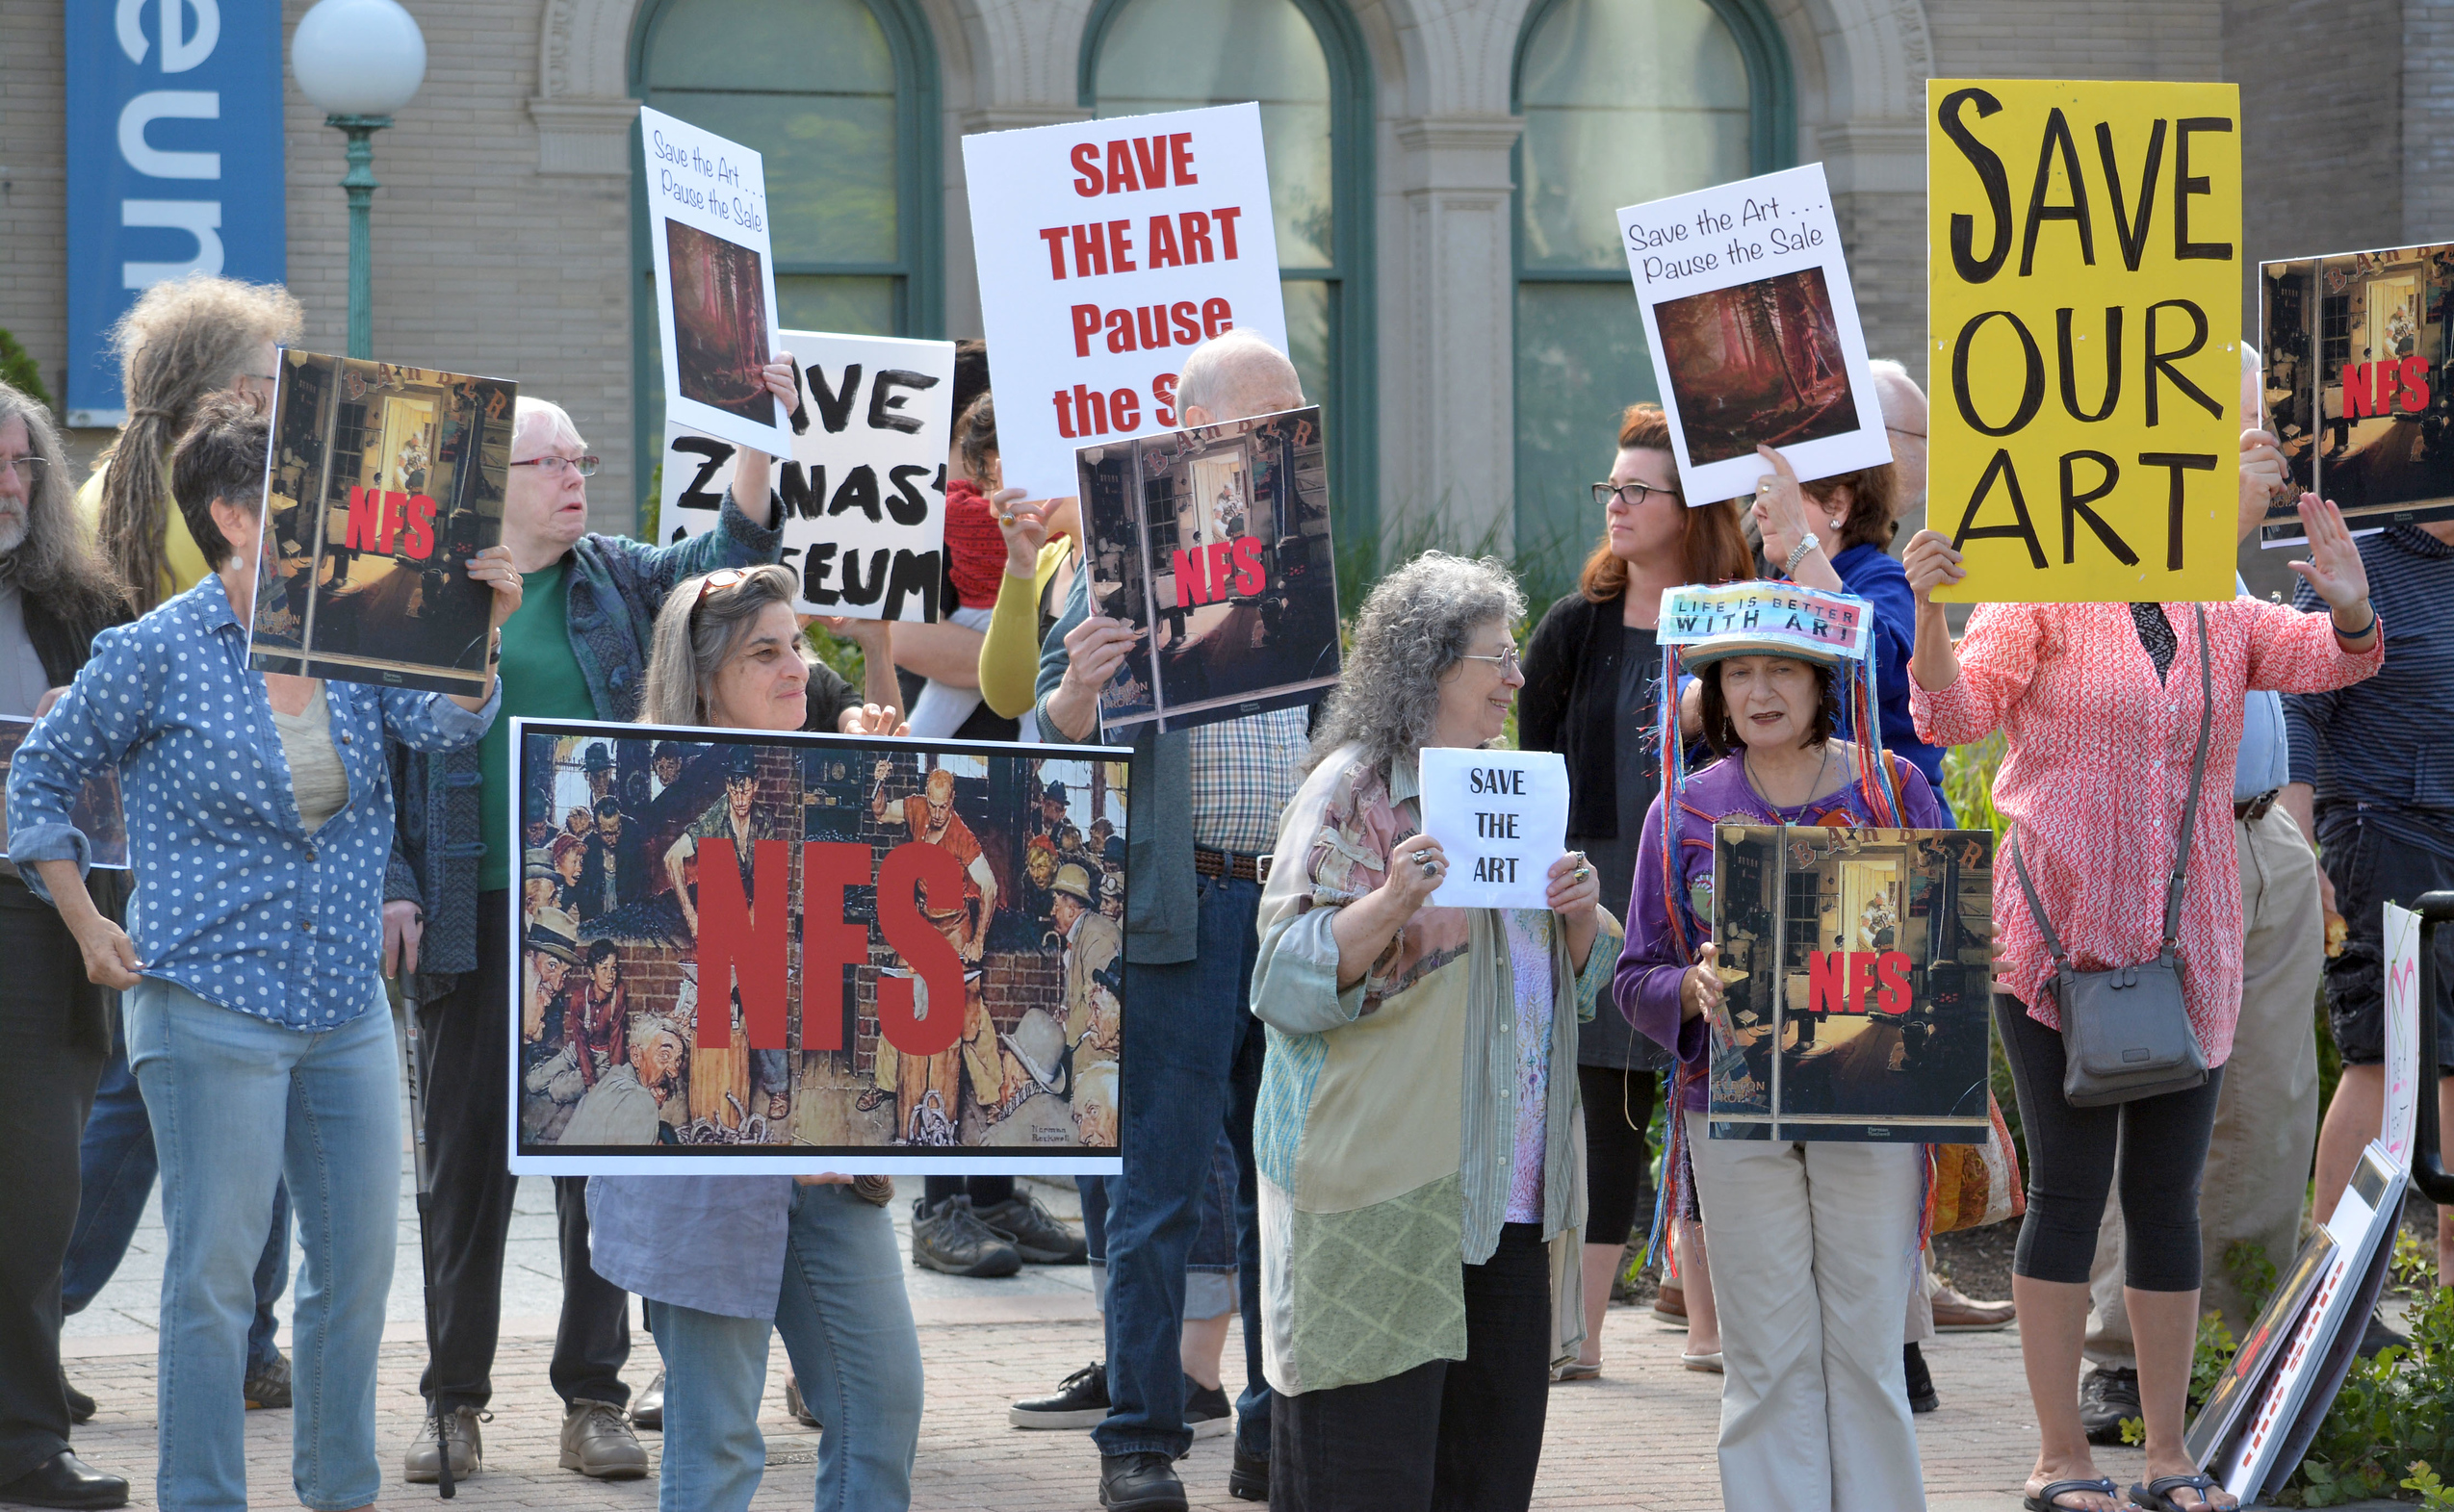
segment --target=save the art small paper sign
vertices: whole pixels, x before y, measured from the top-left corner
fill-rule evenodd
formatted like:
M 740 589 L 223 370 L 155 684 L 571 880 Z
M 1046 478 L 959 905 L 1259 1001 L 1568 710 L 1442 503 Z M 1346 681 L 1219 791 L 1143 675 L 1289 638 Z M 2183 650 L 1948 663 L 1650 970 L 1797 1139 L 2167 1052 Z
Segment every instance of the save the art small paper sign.
M 1433 747 L 1419 752 L 1420 806 L 1424 833 L 1438 842 L 1448 859 L 1447 876 L 1429 901 L 1433 907 L 1547 909 L 1548 870 L 1563 852 L 1569 790 L 1563 759 L 1559 753 Z

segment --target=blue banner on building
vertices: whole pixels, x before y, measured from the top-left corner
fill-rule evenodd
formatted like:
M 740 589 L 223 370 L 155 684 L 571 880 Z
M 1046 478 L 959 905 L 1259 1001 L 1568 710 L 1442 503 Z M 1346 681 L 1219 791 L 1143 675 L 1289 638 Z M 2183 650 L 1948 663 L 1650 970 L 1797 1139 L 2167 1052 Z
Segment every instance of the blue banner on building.
M 106 334 L 146 286 L 196 270 L 254 281 L 287 281 L 282 118 L 282 21 L 280 0 L 65 0 L 68 368 L 65 406 L 69 425 L 116 424 L 125 403 Z

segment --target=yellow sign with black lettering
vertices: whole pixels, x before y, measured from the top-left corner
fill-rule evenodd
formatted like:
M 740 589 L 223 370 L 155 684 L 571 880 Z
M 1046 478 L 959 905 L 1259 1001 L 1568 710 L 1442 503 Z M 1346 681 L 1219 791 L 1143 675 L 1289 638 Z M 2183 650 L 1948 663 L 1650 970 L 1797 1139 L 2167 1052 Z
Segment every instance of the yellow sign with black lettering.
M 1967 578 L 1934 597 L 1970 602 L 2080 602 L 2229 600 L 2234 594 L 2240 423 L 2241 174 L 2238 90 L 2232 84 L 1936 79 L 1928 81 L 1930 387 L 1929 521 L 1964 552 Z

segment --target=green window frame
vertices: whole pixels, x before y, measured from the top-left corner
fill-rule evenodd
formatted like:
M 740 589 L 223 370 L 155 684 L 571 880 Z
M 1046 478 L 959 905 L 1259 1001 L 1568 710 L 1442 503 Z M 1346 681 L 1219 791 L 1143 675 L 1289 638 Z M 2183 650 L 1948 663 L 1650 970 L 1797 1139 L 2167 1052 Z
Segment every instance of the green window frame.
M 807 261 L 778 256 L 773 271 L 779 279 L 809 275 L 886 279 L 891 283 L 890 328 L 861 334 L 937 338 L 944 333 L 944 311 L 940 71 L 934 40 L 917 0 L 860 0 L 873 16 L 887 44 L 892 74 L 894 152 L 895 241 L 892 257 L 859 261 Z M 634 427 L 637 503 L 644 505 L 662 445 L 662 371 L 645 189 L 645 161 L 637 130 L 631 132 Z M 650 85 L 650 64 L 659 28 L 680 0 L 645 0 L 633 24 L 629 64 L 630 94 L 647 105 L 658 104 Z M 761 17 L 776 0 L 740 0 L 745 40 L 755 41 Z
M 1544 564 L 1543 581 L 1528 581 L 1529 596 L 1566 592 L 1599 530 L 1599 521 L 1587 516 L 1581 477 L 1573 490 L 1563 478 L 1547 476 L 1528 442 L 1528 424 L 1540 423 L 1527 403 L 1529 346 L 1521 335 L 1511 344 L 1516 355 L 1514 417 L 1515 546 L 1520 562 Z M 1787 47 L 1771 16 L 1758 0 L 1703 0 L 1730 36 L 1744 65 L 1748 90 L 1748 173 L 1762 174 L 1794 165 L 1796 155 L 1796 91 Z M 1635 319 L 1635 298 L 1624 258 L 1604 269 L 1532 266 L 1528 260 L 1525 148 L 1522 137 L 1511 152 L 1512 200 L 1511 238 L 1514 289 L 1511 319 L 1521 323 L 1529 289 L 1559 285 L 1612 286 L 1620 291 L 1630 319 Z M 1535 0 L 1521 24 L 1511 72 L 1511 113 L 1525 115 L 1524 85 L 1530 51 L 1544 26 L 1569 0 Z M 1647 358 L 1625 377 L 1625 390 L 1576 408 L 1593 413 L 1572 417 L 1579 425 L 1630 402 L 1659 399 L 1658 389 Z M 1597 427 L 1591 448 L 1597 459 L 1607 454 L 1608 439 Z M 1630 7 L 1651 4 L 1651 0 L 1612 0 Z M 1616 206 L 1598 205 L 1593 213 L 1607 217 Z M 1534 604 L 1537 615 L 1549 600 Z
M 1307 396 L 1323 405 L 1334 525 L 1341 559 L 1377 561 L 1381 524 L 1378 494 L 1376 293 L 1375 288 L 1374 84 L 1365 38 L 1349 10 L 1337 0 L 1288 0 L 1309 23 L 1327 64 L 1330 87 L 1331 229 L 1328 266 L 1281 266 L 1281 283 L 1325 285 L 1329 392 Z M 1096 0 L 1083 32 L 1078 66 L 1078 102 L 1085 110 L 1098 110 L 1097 76 L 1101 46 L 1127 7 L 1147 0 Z

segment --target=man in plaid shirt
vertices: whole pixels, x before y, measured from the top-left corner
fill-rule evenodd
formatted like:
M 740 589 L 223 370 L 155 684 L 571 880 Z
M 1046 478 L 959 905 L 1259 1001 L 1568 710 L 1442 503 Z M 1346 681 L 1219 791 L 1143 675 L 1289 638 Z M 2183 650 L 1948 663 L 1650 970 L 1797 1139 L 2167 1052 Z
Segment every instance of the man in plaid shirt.
M 1128 1165 L 1107 1187 L 1108 1366 L 1071 1377 L 1054 1399 L 1018 1404 L 1017 1422 L 1071 1420 L 1106 1408 L 1094 1433 L 1101 1453 L 1101 1505 L 1129 1512 L 1175 1512 L 1187 1504 L 1172 1462 L 1191 1447 L 1180 1349 L 1187 1259 L 1200 1225 L 1200 1197 L 1223 1119 L 1238 1159 L 1237 1248 L 1249 1386 L 1240 1399 L 1230 1492 L 1252 1500 L 1267 1497 L 1269 1392 L 1262 1372 L 1252 1130 L 1264 1039 L 1248 1008 L 1261 887 L 1259 861 L 1297 785 L 1307 746 L 1307 708 L 1274 710 L 1175 732 L 1137 734 L 1125 930 L 1125 1033 L 1144 1048 L 1128 1060 L 1122 1098 Z M 1122 622 L 1089 615 L 1088 573 L 1076 573 L 1067 605 L 1046 640 L 1038 681 L 1040 727 L 1054 739 L 1098 739 L 1098 700 L 1132 643 Z M 1184 364 L 1177 390 L 1179 423 L 1188 428 L 1299 408 L 1305 403 L 1294 365 L 1261 339 L 1236 329 L 1196 349 Z

